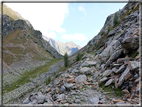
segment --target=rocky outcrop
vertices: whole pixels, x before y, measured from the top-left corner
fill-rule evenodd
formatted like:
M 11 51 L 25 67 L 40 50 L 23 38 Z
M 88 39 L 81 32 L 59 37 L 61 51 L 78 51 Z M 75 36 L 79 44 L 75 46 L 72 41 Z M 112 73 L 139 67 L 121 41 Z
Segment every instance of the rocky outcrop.
M 47 51 L 48 53 L 49 51 L 50 55 L 54 57 L 55 58 L 62 58 L 62 54 L 61 56 L 49 43 L 42 38 L 42 33 L 39 31 L 37 31 L 32 28 L 29 27 L 32 27 L 28 25 L 25 20 L 16 20 L 16 21 L 9 17 L 8 15 L 4 14 L 3 17 L 3 39 L 5 39 L 8 35 L 13 34 L 11 33 L 19 29 L 22 30 L 30 31 L 30 33 L 27 33 L 26 36 L 28 36 L 32 37 L 32 40 Z

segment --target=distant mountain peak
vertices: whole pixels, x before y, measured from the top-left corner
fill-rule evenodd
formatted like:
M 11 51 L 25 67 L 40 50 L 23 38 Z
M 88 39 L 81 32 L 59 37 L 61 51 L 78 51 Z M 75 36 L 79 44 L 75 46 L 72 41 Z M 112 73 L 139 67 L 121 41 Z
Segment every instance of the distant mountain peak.
M 76 52 L 80 49 L 82 48 L 80 46 L 75 44 L 73 41 L 69 41 L 65 43 L 64 43 L 60 41 L 55 41 L 54 39 L 47 37 L 43 35 L 43 38 L 50 43 L 51 46 L 55 49 L 61 54 L 64 55 L 66 52 L 70 55 L 74 54 Z

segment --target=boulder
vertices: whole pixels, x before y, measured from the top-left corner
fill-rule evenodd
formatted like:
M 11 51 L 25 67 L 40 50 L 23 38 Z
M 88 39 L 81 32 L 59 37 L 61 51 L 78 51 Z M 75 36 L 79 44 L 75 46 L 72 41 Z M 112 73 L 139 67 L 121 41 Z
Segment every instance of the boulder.
M 90 68 L 86 67 L 84 67 L 80 69 L 80 73 L 88 75 L 92 73 Z
M 51 91 L 51 95 L 54 95 L 56 92 L 56 88 L 52 88 Z
M 100 55 L 101 59 L 105 62 L 107 61 L 105 60 L 110 58 L 109 57 L 115 52 L 117 48 L 120 44 L 121 43 L 117 40 L 115 40 L 111 42 L 107 47 L 107 48 L 104 49 Z
M 112 70 L 107 70 L 103 72 L 103 76 L 110 76 L 108 75 L 112 74 Z
M 79 70 L 75 69 L 74 68 L 71 72 L 72 74 L 79 73 Z
M 121 45 L 124 53 L 127 54 L 132 52 L 133 51 L 138 49 L 139 47 L 139 37 L 137 36 L 133 36 L 131 37 L 127 37 L 122 41 Z
M 92 98 L 93 97 L 89 98 L 89 102 L 92 104 L 98 104 L 99 100 L 99 96 L 94 97 Z
M 60 82 L 60 80 L 56 79 L 54 81 L 54 85 L 58 85 Z
M 61 89 L 60 87 L 59 92 L 60 94 L 65 92 L 65 90 L 66 90 L 64 86 L 61 86 Z
M 29 97 L 27 98 L 23 101 L 23 104 L 29 104 L 30 102 Z
M 74 83 L 75 81 L 75 79 L 73 78 L 67 79 L 67 82 L 70 83 Z
M 86 75 L 80 75 L 75 78 L 75 82 L 78 83 L 85 82 L 87 79 Z
M 75 84 L 69 83 L 65 83 L 64 86 L 67 90 L 70 90 L 74 85 Z
M 133 59 L 131 57 L 130 59 L 127 55 L 125 58 L 118 58 L 117 61 L 118 65 L 120 63 L 125 63 Z
M 99 71 L 96 71 L 93 76 L 93 79 L 96 79 L 100 73 Z
M 109 65 L 118 58 L 122 53 L 122 49 L 120 49 L 118 50 L 111 55 L 109 59 L 106 63 L 105 67 L 111 66 Z
M 106 86 L 107 86 L 113 83 L 114 81 L 114 79 L 111 79 L 107 81 L 105 85 Z
M 37 103 L 39 104 L 43 104 L 45 100 L 45 96 L 44 95 L 41 95 L 37 96 Z
M 37 104 L 37 99 L 35 99 L 30 103 L 33 104 Z
M 65 98 L 65 94 L 59 94 L 61 95 L 57 96 L 57 99 L 64 99 Z
M 128 65 L 130 69 L 130 70 L 134 70 L 139 68 L 139 64 L 141 64 L 137 61 L 130 61 L 129 60 Z
M 120 77 L 119 79 L 118 86 L 121 86 L 125 79 L 126 81 L 131 75 L 129 67 L 127 67 Z
M 125 64 L 124 66 L 123 64 L 118 70 L 114 71 L 116 74 L 119 73 L 123 72 L 126 68 Z
M 85 61 L 81 66 L 81 67 L 85 67 L 97 65 L 95 64 L 98 62 L 94 61 Z
M 113 67 L 112 70 L 114 72 L 116 72 L 118 69 L 115 67 Z
M 75 99 L 75 103 L 77 104 L 81 102 L 80 99 Z
M 113 36 L 116 32 L 114 29 L 112 30 L 108 33 L 107 37 Z
M 70 74 L 68 73 L 64 73 L 62 74 L 61 74 L 60 78 L 66 78 L 70 76 Z
M 103 48 L 100 48 L 96 53 L 96 54 L 100 54 L 103 50 Z
M 51 94 L 46 94 L 45 98 L 45 102 L 49 102 L 47 101 L 51 98 Z
M 109 79 L 107 77 L 103 77 L 105 78 L 102 78 L 99 82 L 100 85 L 101 83 L 106 81 L 107 80 Z

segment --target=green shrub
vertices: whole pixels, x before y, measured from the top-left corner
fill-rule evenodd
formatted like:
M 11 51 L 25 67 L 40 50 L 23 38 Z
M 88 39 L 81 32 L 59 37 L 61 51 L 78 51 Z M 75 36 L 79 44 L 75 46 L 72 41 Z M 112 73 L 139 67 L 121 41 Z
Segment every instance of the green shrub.
M 134 58 L 140 53 L 136 52 L 132 55 L 132 58 Z
M 54 76 L 57 77 L 58 77 L 59 74 L 58 73 Z
M 51 77 L 49 75 L 47 79 L 46 77 L 46 85 L 48 85 L 51 81 Z
M 116 12 L 114 18 L 113 23 L 115 27 L 118 23 L 118 16 Z
M 133 7 L 130 9 L 134 9 L 134 5 Z
M 105 33 L 103 30 L 101 33 L 101 36 L 106 34 Z
M 107 32 L 107 36 L 110 31 L 111 29 L 109 25 Z
M 76 57 L 76 61 L 80 61 L 81 59 L 81 55 L 79 51 L 78 54 Z
M 64 58 L 64 63 L 65 67 L 68 67 L 69 65 L 69 60 L 68 59 L 69 57 L 67 53 L 65 53 Z

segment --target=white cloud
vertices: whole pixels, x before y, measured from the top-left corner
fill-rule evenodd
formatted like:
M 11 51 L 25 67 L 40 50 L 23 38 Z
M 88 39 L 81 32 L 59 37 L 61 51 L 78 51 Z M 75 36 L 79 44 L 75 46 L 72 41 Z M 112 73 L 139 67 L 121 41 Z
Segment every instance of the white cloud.
M 63 24 L 63 23 L 66 16 L 68 16 L 69 12 L 68 5 L 67 3 L 6 3 L 7 7 L 8 6 L 20 14 L 21 14 L 22 17 L 30 21 L 30 22 L 33 26 L 35 29 L 39 30 L 44 34 L 48 33 L 48 32 L 52 31 L 60 33 L 60 34 L 65 32 L 66 30 L 60 26 Z M 52 32 L 51 35 L 53 34 Z
M 48 32 L 50 33 L 46 32 L 47 33 L 43 34 L 46 38 L 47 37 L 54 39 L 56 38 L 56 33 L 52 31 Z
M 84 15 L 86 15 L 86 11 L 81 5 L 80 7 L 79 5 L 78 10 L 84 12 Z
M 77 33 L 73 35 L 71 34 L 64 34 L 60 37 L 63 39 L 70 40 L 76 40 L 83 41 L 88 39 L 85 37 L 85 34 L 81 34 Z

